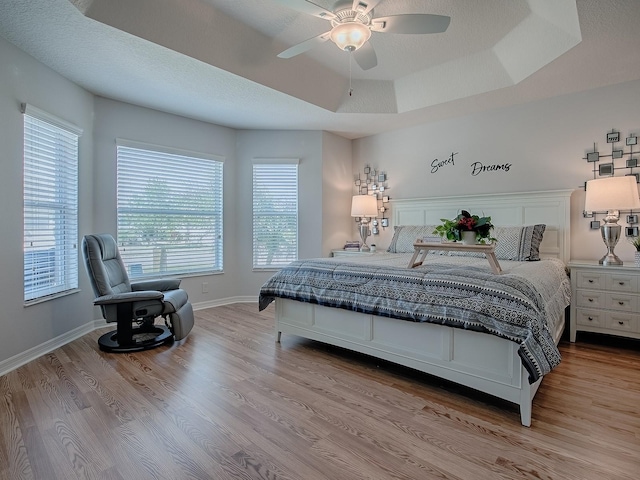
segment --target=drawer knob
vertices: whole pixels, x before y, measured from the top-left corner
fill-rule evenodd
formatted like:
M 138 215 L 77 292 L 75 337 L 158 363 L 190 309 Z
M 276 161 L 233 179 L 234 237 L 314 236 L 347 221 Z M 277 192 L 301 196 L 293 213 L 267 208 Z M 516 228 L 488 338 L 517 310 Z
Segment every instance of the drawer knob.
M 624 302 L 622 301 L 617 302 L 620 304 L 618 305 L 624 305 Z
M 619 282 L 619 285 L 623 286 L 624 284 L 625 286 L 625 282 Z
M 593 302 L 594 300 L 591 298 L 588 299 L 589 302 Z
M 591 279 L 588 280 L 589 283 L 593 283 L 593 280 Z
M 593 317 L 589 316 L 588 319 L 589 321 L 593 321 Z
M 624 325 L 624 322 L 622 321 L 618 321 L 619 325 Z

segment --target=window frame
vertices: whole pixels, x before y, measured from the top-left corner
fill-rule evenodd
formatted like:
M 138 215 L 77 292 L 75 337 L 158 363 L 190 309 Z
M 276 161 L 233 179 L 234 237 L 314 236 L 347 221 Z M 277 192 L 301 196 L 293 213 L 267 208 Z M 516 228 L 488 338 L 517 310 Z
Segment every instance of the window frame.
M 79 153 L 80 149 L 79 142 L 83 130 L 77 126 L 32 105 L 23 103 L 21 107 L 23 117 L 23 303 L 27 306 L 68 295 L 79 291 L 78 231 L 79 211 L 78 205 Z M 47 252 L 44 259 L 38 252 Z M 48 244 L 46 249 L 38 248 Z
M 171 276 L 189 277 L 224 273 L 224 224 L 223 220 L 224 208 L 224 156 L 117 138 L 116 143 L 116 202 L 117 240 L 120 252 L 132 280 L 140 280 Z M 154 264 L 149 273 L 145 273 L 142 265 L 149 265 L 148 259 L 144 260 L 140 253 L 132 254 L 137 246 L 138 251 L 151 248 L 149 243 L 139 241 L 134 244 L 124 234 L 124 215 L 134 216 L 139 214 L 162 215 L 166 218 L 197 218 L 196 224 L 203 219 L 211 219 L 212 229 L 200 231 L 209 234 L 212 250 L 210 254 L 202 253 L 208 246 L 203 242 L 197 257 L 204 258 L 209 254 L 214 263 L 207 266 L 202 265 L 188 268 L 183 260 L 193 258 L 186 252 L 186 248 L 173 248 L 173 257 L 181 259 L 175 263 L 182 268 L 169 268 L 165 260 L 163 271 L 162 255 L 169 256 L 165 249 L 161 254 L 159 268 Z M 162 196 L 174 202 L 171 208 L 163 212 L 158 208 L 159 202 L 154 205 L 147 203 L 140 207 L 124 204 L 122 179 L 139 185 L 140 181 L 122 172 L 124 156 L 138 157 L 126 168 L 135 168 L 135 162 L 139 162 L 142 157 L 153 161 L 152 165 L 156 168 L 169 168 L 169 162 L 184 162 L 182 168 L 176 170 L 176 175 L 168 175 L 160 170 L 154 172 L 158 178 L 171 183 L 178 191 L 196 195 L 200 192 L 207 191 L 213 202 L 210 209 L 200 210 L 189 208 L 190 204 L 182 203 L 183 208 L 176 209 L 182 197 L 170 196 Z M 178 236 L 189 236 L 196 230 L 193 223 L 186 223 L 179 226 L 183 232 Z M 178 172 L 183 176 L 190 172 L 194 172 L 196 168 L 201 175 L 179 184 Z M 203 182 L 211 179 L 214 188 L 209 190 L 203 189 Z M 128 195 L 138 192 L 133 185 L 127 189 Z M 193 246 L 192 242 L 184 242 L 182 247 Z M 210 170 L 211 177 L 206 177 L 205 170 Z M 214 162 L 206 169 L 207 164 L 197 162 Z M 164 238 L 162 234 L 156 238 Z
M 278 270 L 292 261 L 299 259 L 299 243 L 300 239 L 299 228 L 299 158 L 254 158 L 252 166 L 252 269 L 255 271 L 267 271 Z M 261 169 L 266 170 L 270 167 L 274 167 L 271 175 L 278 174 L 277 170 L 291 168 L 289 175 L 295 174 L 295 208 L 291 208 L 291 204 L 289 204 L 289 210 L 293 212 L 289 214 L 267 214 L 256 211 L 256 197 L 257 193 L 256 186 L 256 169 Z M 284 217 L 288 218 L 295 217 L 295 252 L 282 260 L 275 263 L 260 262 L 257 246 L 257 217 L 266 217 L 270 218 Z M 275 187 L 281 190 L 281 193 L 288 193 L 282 189 L 284 185 L 279 185 Z M 265 175 L 264 171 L 261 175 Z

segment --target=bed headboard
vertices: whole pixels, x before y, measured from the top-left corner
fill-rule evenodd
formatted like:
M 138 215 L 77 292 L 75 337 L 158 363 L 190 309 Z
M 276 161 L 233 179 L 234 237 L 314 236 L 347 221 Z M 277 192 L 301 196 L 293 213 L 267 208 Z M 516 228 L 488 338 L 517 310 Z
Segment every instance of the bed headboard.
M 420 225 L 439 224 L 441 218 L 454 218 L 463 208 L 474 214 L 491 216 L 493 225 L 500 226 L 531 225 L 545 223 L 546 227 L 540 250 L 541 257 L 556 257 L 568 263 L 570 256 L 570 198 L 572 190 L 547 191 L 516 193 L 487 194 L 441 197 L 391 200 L 391 217 L 394 225 Z

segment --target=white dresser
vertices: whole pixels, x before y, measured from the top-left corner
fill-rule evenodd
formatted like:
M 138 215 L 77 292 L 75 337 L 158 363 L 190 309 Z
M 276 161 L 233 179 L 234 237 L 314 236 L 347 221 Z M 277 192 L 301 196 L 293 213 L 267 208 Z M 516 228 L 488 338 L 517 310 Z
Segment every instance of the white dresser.
M 572 293 L 570 316 L 570 341 L 575 343 L 577 331 L 583 331 L 622 336 L 640 339 L 640 269 L 632 264 L 620 266 L 603 266 L 594 261 L 570 261 Z

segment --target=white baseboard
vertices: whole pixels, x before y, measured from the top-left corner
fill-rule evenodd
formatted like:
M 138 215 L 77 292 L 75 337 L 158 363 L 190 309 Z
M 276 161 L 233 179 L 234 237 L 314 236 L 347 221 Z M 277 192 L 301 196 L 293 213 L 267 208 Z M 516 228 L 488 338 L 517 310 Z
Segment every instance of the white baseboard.
M 31 348 L 21 353 L 0 362 L 0 376 L 4 375 L 9 372 L 33 360 L 89 333 L 96 329 L 108 326 L 104 320 L 94 320 L 56 337 L 49 340 L 37 346 Z
M 114 324 L 107 324 L 104 319 L 98 319 L 89 322 L 83 325 L 14 356 L 3 361 L 0 361 L 0 376 L 4 375 L 35 359 L 87 334 L 97 329 L 109 326 L 115 328 Z M 238 296 L 206 302 L 200 302 L 193 305 L 194 310 L 198 310 L 237 303 L 254 302 L 258 301 L 257 296 Z
M 223 299 L 216 300 L 204 302 L 200 302 L 192 305 L 194 310 L 200 310 L 208 308 L 226 305 L 238 303 L 258 303 L 258 296 L 236 296 Z

